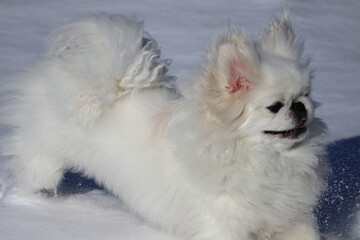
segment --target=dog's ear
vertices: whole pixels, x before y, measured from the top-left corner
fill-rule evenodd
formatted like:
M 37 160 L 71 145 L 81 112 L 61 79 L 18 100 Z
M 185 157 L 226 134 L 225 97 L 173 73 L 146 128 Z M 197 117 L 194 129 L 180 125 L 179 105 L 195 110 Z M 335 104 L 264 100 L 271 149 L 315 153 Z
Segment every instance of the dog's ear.
M 218 54 L 217 65 L 219 65 L 215 69 L 215 73 L 218 79 L 222 79 L 227 91 L 231 94 L 235 93 L 239 91 L 246 91 L 250 88 L 254 73 L 255 70 L 252 66 L 251 62 L 244 52 L 240 51 L 235 45 L 225 44 L 220 47 Z
M 242 33 L 228 23 L 226 26 L 220 29 L 207 53 L 206 61 L 202 65 L 203 71 L 193 77 L 193 81 L 187 82 L 191 85 L 187 85 L 185 80 L 180 86 L 181 92 L 187 99 L 193 100 L 200 109 L 205 111 L 204 115 L 209 119 L 230 124 L 235 123 L 240 124 L 239 117 L 243 112 L 247 103 L 246 99 L 249 94 L 255 87 L 260 77 L 260 64 L 253 42 L 247 41 Z
M 296 61 L 300 60 L 303 52 L 304 44 L 303 40 L 297 39 L 292 26 L 291 22 L 289 18 L 289 13 L 288 9 L 284 9 L 283 16 L 280 18 L 275 18 L 272 24 L 267 27 L 264 32 L 260 37 L 257 43 L 261 51 L 267 53 L 273 54 Z
M 218 36 L 208 54 L 208 59 L 207 70 L 212 86 L 216 87 L 216 90 L 220 93 L 233 94 L 250 90 L 258 74 L 258 67 L 259 63 L 257 55 L 252 44 L 245 39 L 242 33 L 240 33 L 233 27 L 232 26 L 225 28 Z

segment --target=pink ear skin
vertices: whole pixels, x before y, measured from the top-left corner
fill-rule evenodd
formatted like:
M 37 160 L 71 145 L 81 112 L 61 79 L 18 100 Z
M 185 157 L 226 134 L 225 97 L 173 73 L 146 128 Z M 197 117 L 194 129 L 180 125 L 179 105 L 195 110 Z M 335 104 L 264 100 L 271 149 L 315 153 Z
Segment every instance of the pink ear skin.
M 249 67 L 243 62 L 236 59 L 232 59 L 230 62 L 230 72 L 229 89 L 229 93 L 233 94 L 242 89 L 248 90 L 249 88 L 248 83 L 250 82 L 249 79 L 244 76 L 241 72 L 242 71 L 247 71 Z

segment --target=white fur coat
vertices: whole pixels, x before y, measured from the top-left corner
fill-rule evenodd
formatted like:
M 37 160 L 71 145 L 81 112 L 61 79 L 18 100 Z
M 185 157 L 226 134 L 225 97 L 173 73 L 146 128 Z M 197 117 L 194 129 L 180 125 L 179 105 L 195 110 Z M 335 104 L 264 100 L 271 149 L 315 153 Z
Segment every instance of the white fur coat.
M 2 122 L 16 126 L 2 144 L 3 154 L 11 155 L 16 181 L 13 191 L 33 193 L 43 189 L 55 189 L 66 169 L 75 168 L 83 172 L 124 200 L 126 204 L 154 225 L 189 239 L 204 240 L 290 239 L 312 240 L 319 239 L 311 212 L 319 194 L 322 182 L 317 171 L 321 152 L 316 140 L 307 140 L 296 147 L 280 151 L 265 143 L 260 143 L 251 136 L 239 136 L 232 126 L 218 124 L 220 120 L 204 107 L 205 96 L 197 95 L 196 89 L 206 86 L 202 77 L 194 76 L 191 82 L 176 90 L 172 77 L 166 75 L 166 69 L 171 60 L 161 60 L 157 43 L 148 33 L 144 32 L 142 23 L 124 17 L 100 15 L 75 22 L 60 28 L 51 35 L 45 56 L 31 68 L 11 82 L 9 89 L 16 93 L 3 111 Z

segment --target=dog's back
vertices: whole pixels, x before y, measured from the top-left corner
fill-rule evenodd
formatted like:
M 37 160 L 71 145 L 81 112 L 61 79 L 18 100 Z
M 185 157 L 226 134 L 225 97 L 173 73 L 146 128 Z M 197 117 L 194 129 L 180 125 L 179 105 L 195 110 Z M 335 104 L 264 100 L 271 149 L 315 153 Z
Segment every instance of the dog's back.
M 143 30 L 143 23 L 126 17 L 115 15 L 98 15 L 71 23 L 55 30 L 48 38 L 46 53 L 33 67 L 16 77 L 4 90 L 11 95 L 13 100 L 7 103 L 3 110 L 0 121 L 15 127 L 3 140 L 2 149 L 2 154 L 12 156 L 17 184 L 22 190 L 33 192 L 43 189 L 55 189 L 65 169 L 73 166 L 67 166 L 61 154 L 69 143 L 69 136 L 73 136 L 92 127 L 109 110 L 113 103 L 140 89 L 162 87 L 173 88 L 172 77 L 166 75 L 167 67 L 172 61 L 160 59 L 160 51 L 155 40 L 148 33 Z

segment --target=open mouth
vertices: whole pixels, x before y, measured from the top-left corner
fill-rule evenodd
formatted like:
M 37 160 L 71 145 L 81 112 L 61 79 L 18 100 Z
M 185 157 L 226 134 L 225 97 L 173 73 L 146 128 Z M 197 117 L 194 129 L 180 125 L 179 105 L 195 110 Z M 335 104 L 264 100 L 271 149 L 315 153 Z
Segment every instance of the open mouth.
M 279 135 L 282 138 L 297 138 L 301 135 L 305 133 L 307 130 L 307 129 L 304 124 L 299 124 L 294 128 L 289 130 L 281 131 L 264 131 L 265 134 L 275 135 Z

